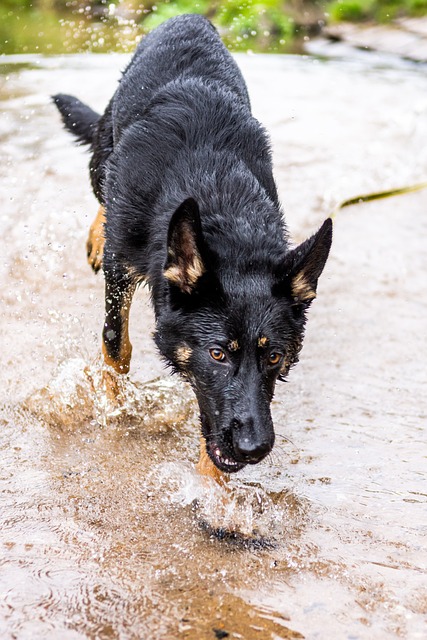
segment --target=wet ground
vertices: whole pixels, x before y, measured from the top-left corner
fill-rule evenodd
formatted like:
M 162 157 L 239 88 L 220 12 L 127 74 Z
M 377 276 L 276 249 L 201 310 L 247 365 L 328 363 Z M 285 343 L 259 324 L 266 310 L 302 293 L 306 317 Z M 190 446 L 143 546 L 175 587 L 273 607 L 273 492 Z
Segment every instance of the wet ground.
M 134 357 L 130 378 L 122 384 L 127 403 L 120 413 L 108 404 L 100 383 L 99 349 L 103 304 L 103 276 L 94 277 L 85 263 L 84 239 L 97 206 L 88 186 L 86 153 L 72 144 L 47 96 L 60 91 L 75 93 L 100 110 L 105 105 L 126 62 L 122 56 L 2 57 L 0 83 L 1 308 L 0 503 L 0 637 L 6 638 L 82 639 L 344 638 L 348 639 L 425 638 L 427 621 L 426 548 L 426 447 L 427 191 L 345 209 L 336 217 L 333 249 L 310 315 L 304 350 L 288 384 L 278 386 L 273 408 L 279 443 L 269 460 L 234 477 L 231 495 L 225 499 L 220 490 L 202 484 L 194 470 L 198 448 L 198 426 L 191 394 L 183 384 L 166 376 L 149 336 L 154 324 L 146 290 L 140 290 L 130 318 Z M 339 199 L 420 181 L 427 178 L 427 79 L 425 68 L 375 59 L 331 61 L 292 57 L 244 56 L 238 58 L 249 84 L 255 112 L 271 131 L 278 185 L 295 243 L 315 230 Z M 212 538 L 209 526 L 238 529 L 246 541 Z
M 427 63 L 427 17 L 420 17 L 414 18 L 400 17 L 387 24 L 361 23 L 341 23 L 327 25 L 323 30 L 323 34 L 328 40 L 314 38 L 308 45 L 308 50 L 322 51 L 331 54 L 342 47 L 341 43 L 345 42 L 345 47 L 351 46 L 363 50 L 375 51 L 385 55 L 393 54 L 409 60 Z

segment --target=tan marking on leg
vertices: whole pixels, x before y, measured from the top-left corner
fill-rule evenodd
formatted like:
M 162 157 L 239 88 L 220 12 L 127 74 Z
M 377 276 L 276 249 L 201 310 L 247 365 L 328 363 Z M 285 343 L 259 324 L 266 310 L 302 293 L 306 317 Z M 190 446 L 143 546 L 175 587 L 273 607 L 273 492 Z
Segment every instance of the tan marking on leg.
M 117 374 L 121 375 L 129 373 L 132 350 L 132 346 L 129 339 L 128 327 L 129 319 L 130 303 L 122 308 L 121 312 L 123 324 L 119 357 L 116 360 L 110 357 L 105 346 L 104 342 L 102 342 L 102 353 L 105 364 L 112 368 L 115 373 L 110 370 L 105 369 L 102 374 L 103 381 L 108 399 L 117 406 L 120 406 L 122 402 L 120 387 Z
M 109 401 L 116 407 L 120 407 L 122 403 L 122 398 L 120 390 L 119 376 L 116 372 L 109 369 L 104 368 L 102 371 L 102 384 L 105 389 L 106 394 Z M 104 356 L 105 359 L 105 353 Z
M 122 307 L 121 311 L 122 327 L 119 358 L 115 359 L 108 354 L 108 352 L 104 342 L 102 344 L 102 351 L 105 363 L 113 368 L 117 373 L 124 374 L 129 373 L 132 350 L 132 345 L 129 338 L 129 318 L 131 297 L 130 295 L 129 302 Z
M 105 219 L 105 210 L 103 206 L 100 206 L 97 214 L 90 228 L 86 246 L 89 266 L 90 265 L 96 274 L 102 266 L 103 255 L 105 239 L 104 231 Z
M 216 467 L 210 458 L 206 450 L 206 442 L 203 436 L 200 439 L 200 457 L 196 467 L 199 473 L 203 476 L 209 476 L 217 482 L 222 485 L 228 481 L 228 477 Z
M 120 352 L 120 356 L 117 360 L 110 357 L 108 353 L 104 343 L 102 343 L 102 351 L 105 364 L 112 367 L 117 373 L 121 374 L 125 374 L 129 373 L 132 348 L 130 341 L 124 341 L 123 339 Z

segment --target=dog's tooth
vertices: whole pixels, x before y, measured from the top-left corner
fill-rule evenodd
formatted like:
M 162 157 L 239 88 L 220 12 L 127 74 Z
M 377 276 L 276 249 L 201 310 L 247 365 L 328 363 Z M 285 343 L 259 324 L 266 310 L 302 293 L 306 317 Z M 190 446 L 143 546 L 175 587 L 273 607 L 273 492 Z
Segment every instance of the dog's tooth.
M 221 456 L 220 449 L 218 448 L 216 448 L 214 452 L 217 457 L 220 458 Z

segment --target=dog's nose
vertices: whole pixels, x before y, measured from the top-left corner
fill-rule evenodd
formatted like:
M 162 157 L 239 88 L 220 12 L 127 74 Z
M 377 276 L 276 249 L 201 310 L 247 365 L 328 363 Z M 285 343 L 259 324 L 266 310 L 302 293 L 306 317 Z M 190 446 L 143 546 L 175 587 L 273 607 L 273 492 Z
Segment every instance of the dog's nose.
M 274 441 L 274 434 L 266 430 L 262 429 L 256 428 L 255 422 L 252 416 L 234 421 L 233 436 L 233 446 L 236 459 L 249 464 L 255 464 L 259 462 L 271 451 Z
M 235 454 L 238 460 L 243 459 L 244 462 L 251 464 L 255 464 L 261 461 L 271 450 L 270 442 L 251 442 L 248 438 L 244 438 L 234 445 Z

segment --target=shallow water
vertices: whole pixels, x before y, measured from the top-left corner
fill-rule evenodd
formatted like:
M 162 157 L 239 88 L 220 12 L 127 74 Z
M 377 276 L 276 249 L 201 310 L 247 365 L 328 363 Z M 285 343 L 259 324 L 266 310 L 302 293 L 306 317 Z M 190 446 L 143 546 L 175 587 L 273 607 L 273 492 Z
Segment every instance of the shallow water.
M 94 277 L 85 263 L 84 241 L 97 206 L 87 183 L 87 153 L 73 146 L 47 96 L 60 91 L 75 93 L 100 110 L 107 102 L 126 60 L 125 56 L 2 57 L 0 84 L 1 303 L 0 508 L 0 634 L 2 638 L 246 638 L 424 638 L 427 619 L 426 550 L 426 310 L 426 191 L 348 209 L 337 215 L 332 253 L 311 312 L 302 358 L 287 384 L 278 386 L 273 408 L 279 443 L 269 460 L 233 476 L 230 495 L 200 480 L 194 469 L 198 448 L 198 427 L 193 398 L 185 385 L 165 374 L 150 337 L 154 323 L 146 290 L 140 290 L 132 310 L 133 369 L 122 385 L 126 401 L 121 413 L 109 405 L 100 381 L 99 342 L 103 303 L 102 276 Z M 294 57 L 244 56 L 237 58 L 248 81 L 255 113 L 271 132 L 278 185 L 295 242 L 312 233 L 337 201 L 357 194 L 427 179 L 427 78 L 423 67 L 389 64 L 388 60 L 328 61 Z M 220 539 L 212 535 L 212 528 L 237 529 L 242 535 Z

